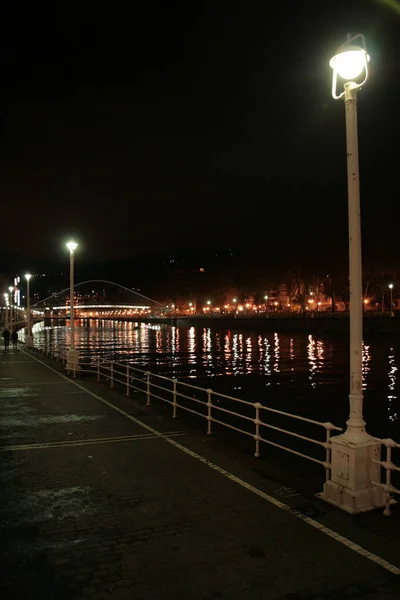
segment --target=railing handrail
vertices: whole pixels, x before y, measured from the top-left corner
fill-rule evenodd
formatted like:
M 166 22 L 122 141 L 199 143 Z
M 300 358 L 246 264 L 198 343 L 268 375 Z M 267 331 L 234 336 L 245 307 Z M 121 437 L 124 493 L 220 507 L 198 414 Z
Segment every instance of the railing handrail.
M 392 513 L 391 508 L 392 499 L 393 494 L 400 494 L 400 489 L 396 488 L 392 483 L 391 477 L 392 471 L 400 472 L 400 468 L 392 461 L 392 450 L 400 448 L 400 444 L 389 438 L 382 439 L 380 438 L 374 438 L 377 442 L 386 447 L 386 456 L 385 460 L 380 460 L 374 459 L 373 462 L 380 465 L 386 471 L 385 483 L 372 481 L 372 484 L 382 489 L 385 495 L 385 508 L 383 514 L 390 517 Z
M 147 405 L 150 405 L 151 398 L 156 398 L 172 406 L 174 419 L 177 415 L 178 408 L 208 420 L 207 435 L 212 433 L 212 423 L 218 424 L 254 439 L 255 443 L 255 451 L 254 456 L 260 456 L 259 443 L 263 442 L 323 466 L 326 471 L 326 479 L 330 479 L 331 459 L 331 431 L 343 431 L 331 423 L 318 421 L 262 405 L 260 402 L 252 402 L 188 383 L 183 381 L 134 367 L 129 364 L 98 356 L 94 358 L 86 357 L 88 362 L 81 360 L 79 364 L 79 372 L 97 373 L 97 379 L 104 377 L 109 380 L 112 388 L 116 382 L 126 388 L 126 396 L 131 389 L 143 392 L 147 398 Z M 264 421 L 260 417 L 261 411 L 278 415 L 324 428 L 326 432 L 326 437 L 325 441 L 316 440 L 308 436 L 273 425 Z M 325 449 L 325 460 L 321 460 L 263 437 L 261 433 L 261 429 L 273 431 L 310 443 L 317 445 Z M 253 410 L 255 417 L 240 413 L 212 401 L 221 399 L 226 399 L 232 402 L 247 406 Z M 222 414 L 228 414 L 247 423 L 253 423 L 255 427 L 255 434 L 232 423 L 221 420 Z M 50 351 L 42 350 L 47 354 L 65 362 L 67 354 L 66 347 L 61 350 L 52 348 Z M 204 414 L 177 402 L 180 398 L 204 406 Z M 204 401 L 186 394 L 182 388 L 193 389 L 207 395 Z M 156 383 L 157 380 L 168 381 L 172 387 L 165 387 L 161 384 Z M 221 418 L 216 418 L 214 411 L 219 411 Z M 173 400 L 167 399 L 164 394 L 171 394 Z M 139 387 L 132 382 L 139 382 Z

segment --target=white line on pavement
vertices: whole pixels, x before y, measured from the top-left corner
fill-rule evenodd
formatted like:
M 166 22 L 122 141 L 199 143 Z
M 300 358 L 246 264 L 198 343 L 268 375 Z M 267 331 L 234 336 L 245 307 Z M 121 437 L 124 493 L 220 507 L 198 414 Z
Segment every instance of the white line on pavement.
M 52 442 L 44 443 L 4 446 L 0 448 L 0 452 L 13 451 L 19 451 L 40 449 L 64 447 L 72 447 L 86 445 L 90 445 L 110 443 L 135 441 L 139 441 L 151 439 L 160 439 L 159 435 L 149 433 L 147 434 L 141 434 L 129 436 L 123 436 L 111 438 L 98 438 L 83 440 L 67 440 L 63 442 Z M 182 436 L 186 433 L 177 431 L 175 432 L 166 432 L 162 434 L 172 437 Z
M 276 507 L 286 512 L 309 525 L 329 537 L 335 540 L 354 552 L 396 575 L 400 575 L 400 568 L 393 565 L 384 559 L 372 553 L 338 533 L 315 520 L 303 514 L 238 477 L 221 467 L 215 464 L 172 439 L 167 435 L 160 432 L 124 411 L 88 389 L 54 369 L 34 356 L 32 356 L 33 359 L 61 377 L 84 391 L 101 402 L 165 441 L 176 448 L 207 466 L 222 475 L 226 478 L 265 500 Z

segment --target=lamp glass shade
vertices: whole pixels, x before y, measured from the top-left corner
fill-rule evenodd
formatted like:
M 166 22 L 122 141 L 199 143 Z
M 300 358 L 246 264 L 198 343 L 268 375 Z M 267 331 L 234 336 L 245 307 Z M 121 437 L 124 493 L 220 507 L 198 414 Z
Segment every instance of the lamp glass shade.
M 339 76 L 346 80 L 351 80 L 357 78 L 362 73 L 366 66 L 366 61 L 369 61 L 369 55 L 361 48 L 357 46 L 344 46 L 338 50 L 337 54 L 330 60 L 330 66 L 337 72 Z
M 78 244 L 76 243 L 77 242 L 71 241 L 66 244 L 66 245 L 68 249 L 72 252 L 77 248 Z

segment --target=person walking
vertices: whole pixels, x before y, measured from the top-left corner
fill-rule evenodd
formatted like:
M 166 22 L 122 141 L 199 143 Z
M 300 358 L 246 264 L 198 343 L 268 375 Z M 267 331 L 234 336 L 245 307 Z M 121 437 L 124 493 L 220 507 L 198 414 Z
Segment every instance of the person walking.
M 4 343 L 4 347 L 6 351 L 9 347 L 10 336 L 10 332 L 8 328 L 6 327 L 3 332 Z
M 13 349 L 17 349 L 18 347 L 18 331 L 15 329 L 14 329 L 11 335 L 11 339 L 13 344 Z

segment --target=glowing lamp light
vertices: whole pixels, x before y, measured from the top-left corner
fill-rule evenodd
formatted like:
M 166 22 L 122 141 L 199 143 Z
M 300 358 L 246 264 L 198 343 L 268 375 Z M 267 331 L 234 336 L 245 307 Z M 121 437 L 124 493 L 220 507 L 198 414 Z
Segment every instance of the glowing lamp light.
M 29 281 L 31 278 L 32 277 L 31 274 L 30 275 L 29 273 L 25 275 L 26 280 Z
M 12 293 L 14 289 L 12 286 L 8 286 L 10 287 L 8 288 L 10 293 Z
M 269 296 L 267 295 L 265 295 L 264 298 L 266 300 L 268 300 Z
M 336 71 L 339 76 L 346 80 L 351 80 L 356 78 L 362 73 L 370 59 L 369 56 L 363 48 L 353 45 L 344 45 L 339 48 L 336 55 L 331 59 L 329 64 L 334 71 Z
M 209 305 L 211 305 L 211 301 L 209 299 L 207 302 L 207 305 L 211 306 Z
M 278 306 L 278 302 L 274 302 L 274 305 L 277 306 Z
M 237 298 L 234 298 L 233 301 L 233 303 L 236 303 L 237 302 Z
M 73 241 L 68 241 L 70 242 L 66 243 L 67 248 L 69 249 L 71 253 L 75 251 L 78 246 L 78 244 L 77 243 Z
M 370 302 L 366 299 L 364 301 L 365 306 L 366 305 Z
M 389 284 L 388 288 L 389 286 L 389 290 L 390 288 L 392 290 L 394 286 L 392 285 L 394 284 Z

